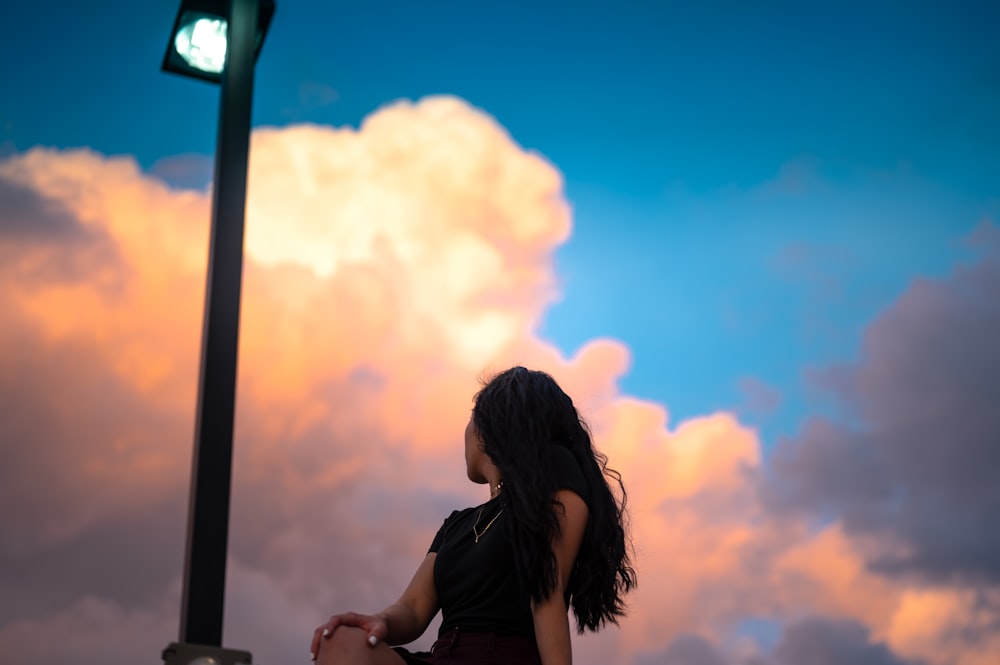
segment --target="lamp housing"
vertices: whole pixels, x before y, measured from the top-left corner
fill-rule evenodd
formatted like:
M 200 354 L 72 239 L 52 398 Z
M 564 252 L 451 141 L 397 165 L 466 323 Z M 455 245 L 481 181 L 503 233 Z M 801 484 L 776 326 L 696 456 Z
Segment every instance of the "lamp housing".
M 162 63 L 161 70 L 215 83 L 221 83 L 226 54 L 226 38 L 231 4 L 231 0 L 181 0 Z M 258 0 L 258 26 L 254 49 L 254 63 L 258 57 L 275 10 L 274 0 Z

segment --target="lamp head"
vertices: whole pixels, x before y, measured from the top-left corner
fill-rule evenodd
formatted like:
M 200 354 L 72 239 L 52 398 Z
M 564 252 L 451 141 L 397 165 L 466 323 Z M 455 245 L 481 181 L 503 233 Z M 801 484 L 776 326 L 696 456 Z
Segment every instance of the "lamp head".
M 161 70 L 217 83 L 221 82 L 222 72 L 225 66 L 227 46 L 227 31 L 231 0 L 182 0 L 175 20 L 162 65 Z M 274 0 L 259 0 L 258 28 L 254 51 L 255 62 L 262 47 L 275 7 Z

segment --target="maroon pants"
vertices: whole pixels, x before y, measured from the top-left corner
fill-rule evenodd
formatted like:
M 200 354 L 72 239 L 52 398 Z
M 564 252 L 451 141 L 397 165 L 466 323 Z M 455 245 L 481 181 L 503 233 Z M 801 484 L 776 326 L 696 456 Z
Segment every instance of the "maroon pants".
M 408 665 L 542 665 L 535 640 L 531 637 L 500 635 L 495 633 L 467 631 L 455 628 L 441 633 L 429 652 L 420 652 L 412 653 L 400 647 L 394 649 Z

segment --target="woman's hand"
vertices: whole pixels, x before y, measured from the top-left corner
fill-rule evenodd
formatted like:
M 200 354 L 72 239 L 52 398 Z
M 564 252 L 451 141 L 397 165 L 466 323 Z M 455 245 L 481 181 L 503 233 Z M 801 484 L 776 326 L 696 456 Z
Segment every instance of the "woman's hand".
M 432 552 L 427 554 L 404 593 L 399 600 L 374 615 L 367 615 L 350 612 L 333 616 L 314 632 L 310 653 L 312 659 L 316 660 L 323 640 L 331 637 L 338 626 L 349 626 L 365 630 L 367 643 L 374 648 L 380 641 L 390 645 L 407 643 L 417 638 L 424 632 L 439 609 L 433 574 L 436 553 Z
M 380 640 L 384 640 L 388 634 L 388 627 L 384 618 L 379 615 L 367 615 L 351 612 L 331 616 L 327 622 L 315 630 L 309 654 L 314 661 L 317 657 L 323 640 L 331 637 L 338 626 L 349 626 L 361 628 L 367 632 L 367 641 L 373 648 Z

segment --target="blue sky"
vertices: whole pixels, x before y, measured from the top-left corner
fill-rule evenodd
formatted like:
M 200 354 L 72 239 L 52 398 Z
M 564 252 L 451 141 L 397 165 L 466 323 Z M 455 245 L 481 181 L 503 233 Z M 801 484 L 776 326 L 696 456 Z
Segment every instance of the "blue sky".
M 783 396 L 775 412 L 741 412 L 770 439 L 794 428 L 808 411 L 802 368 L 853 358 L 866 323 L 919 276 L 943 275 L 964 256 L 959 239 L 1000 207 L 1000 170 L 994 167 L 1000 144 L 1000 61 L 995 36 L 997 5 L 986 2 L 707 3 L 409 2 L 324 3 L 284 1 L 279 6 L 257 68 L 255 126 L 305 122 L 357 126 L 367 114 L 391 100 L 443 93 L 458 95 L 496 117 L 520 144 L 543 155 L 561 171 L 574 213 L 574 235 L 557 256 L 564 298 L 550 309 L 540 332 L 568 352 L 598 334 L 623 339 L 634 351 L 634 366 L 622 385 L 627 391 L 668 404 L 675 419 L 745 405 L 739 381 L 752 376 Z M 86 146 L 106 154 L 127 154 L 180 185 L 203 185 L 214 146 L 217 88 L 157 71 L 174 10 L 172 3 L 54 3 L 42 22 L 27 3 L 9 7 L 0 55 L 4 67 L 0 113 L 3 152 L 23 151 L 35 145 Z M 164 168 L 177 154 L 187 156 L 181 171 Z

